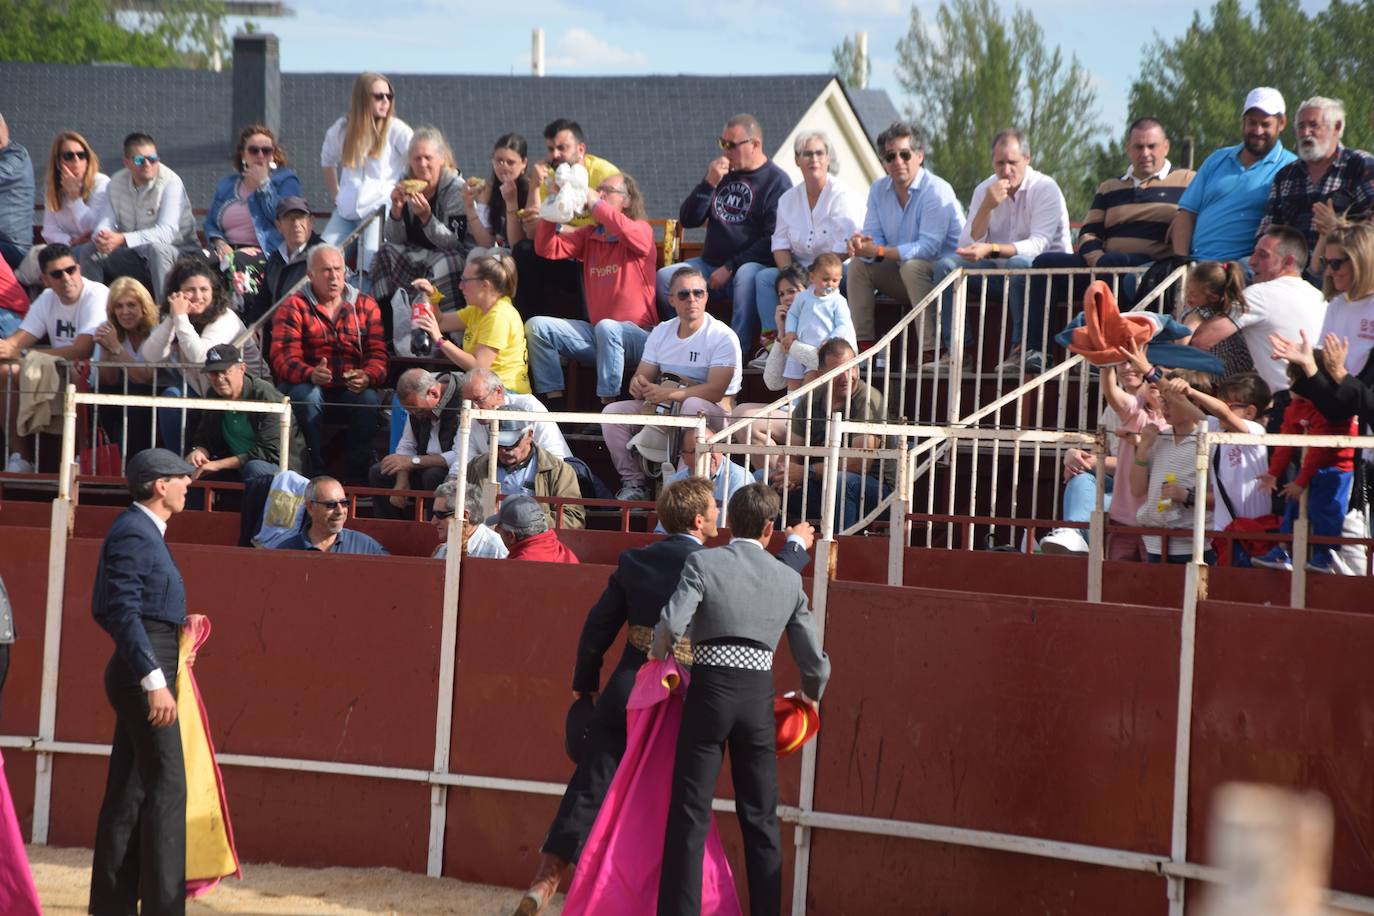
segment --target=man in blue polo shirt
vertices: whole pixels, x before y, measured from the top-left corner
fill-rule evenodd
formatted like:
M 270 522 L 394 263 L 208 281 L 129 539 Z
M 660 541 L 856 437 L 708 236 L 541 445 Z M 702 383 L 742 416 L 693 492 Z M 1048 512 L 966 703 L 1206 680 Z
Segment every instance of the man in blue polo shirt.
M 1197 260 L 1237 260 L 1248 268 L 1248 256 L 1252 251 L 1274 178 L 1280 169 L 1297 159 L 1294 153 L 1284 148 L 1278 140 L 1286 126 L 1285 103 L 1281 94 L 1273 88 L 1262 87 L 1252 90 L 1245 99 L 1242 122 L 1244 139 L 1241 144 L 1220 148 L 1208 157 L 1178 202 L 1179 210 L 1169 231 L 1174 253 Z
M 305 509 L 308 522 L 302 529 L 280 544 L 280 549 L 368 555 L 386 555 L 390 552 L 368 535 L 344 527 L 348 517 L 349 501 L 342 486 L 334 477 L 320 476 L 310 480 L 304 493 Z

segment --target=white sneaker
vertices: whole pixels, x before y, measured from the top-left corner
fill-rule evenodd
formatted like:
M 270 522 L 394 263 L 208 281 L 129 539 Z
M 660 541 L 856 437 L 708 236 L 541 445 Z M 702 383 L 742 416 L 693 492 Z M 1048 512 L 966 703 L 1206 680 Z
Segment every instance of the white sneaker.
M 652 501 L 653 497 L 651 492 L 646 484 L 642 483 L 633 483 L 622 486 L 617 493 L 616 498 L 620 502 L 643 501 Z
M 32 462 L 24 458 L 21 453 L 14 452 L 9 455 L 6 467 L 6 473 L 34 473 L 35 468 Z
M 748 364 L 749 368 L 762 370 L 766 368 L 769 357 L 769 350 L 763 347 Z
M 1088 544 L 1078 529 L 1070 528 L 1059 528 L 1053 530 L 1038 542 L 1041 554 L 1056 555 L 1084 554 L 1088 552 Z

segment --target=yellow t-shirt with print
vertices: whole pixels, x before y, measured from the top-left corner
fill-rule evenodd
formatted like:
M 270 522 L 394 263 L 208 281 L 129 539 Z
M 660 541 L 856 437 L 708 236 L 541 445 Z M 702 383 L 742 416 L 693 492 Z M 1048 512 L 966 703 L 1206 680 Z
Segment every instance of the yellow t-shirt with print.
M 493 348 L 497 352 L 491 369 L 502 381 L 508 391 L 521 394 L 531 393 L 527 362 L 527 348 L 523 322 L 520 315 L 508 297 L 502 297 L 486 312 L 475 306 L 468 306 L 457 312 L 464 325 L 462 350 L 475 356 L 479 345 Z

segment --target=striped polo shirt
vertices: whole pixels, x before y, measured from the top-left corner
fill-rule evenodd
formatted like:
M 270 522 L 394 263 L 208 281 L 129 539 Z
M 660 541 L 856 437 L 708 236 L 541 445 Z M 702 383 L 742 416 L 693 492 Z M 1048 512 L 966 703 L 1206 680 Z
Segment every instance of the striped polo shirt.
M 1091 264 L 1104 252 L 1144 255 L 1155 261 L 1172 256 L 1172 249 L 1165 239 L 1166 233 L 1177 211 L 1179 199 L 1196 173 L 1192 170 L 1172 169 L 1166 161 L 1164 168 L 1143 180 L 1135 179 L 1129 169 L 1125 175 L 1102 182 L 1097 189 L 1079 234 L 1079 253 Z

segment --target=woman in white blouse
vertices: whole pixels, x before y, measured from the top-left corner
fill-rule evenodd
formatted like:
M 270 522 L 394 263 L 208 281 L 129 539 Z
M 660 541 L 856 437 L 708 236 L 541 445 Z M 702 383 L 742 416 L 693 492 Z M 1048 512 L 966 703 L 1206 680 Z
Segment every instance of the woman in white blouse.
M 51 147 L 44 179 L 44 196 L 45 206 L 41 234 L 45 244 L 65 244 L 72 248 L 79 261 L 97 220 L 98 206 L 107 193 L 109 177 L 99 172 L 99 161 L 97 155 L 83 136 L 73 131 L 62 131 L 55 138 Z M 25 285 L 39 285 L 42 280 L 37 258 L 44 246 L 36 245 L 28 253 L 15 275 Z
M 840 170 L 832 145 L 825 131 L 815 130 L 800 134 L 794 143 L 795 160 L 804 181 L 782 194 L 778 202 L 775 229 L 772 239 L 772 252 L 776 267 L 759 270 L 755 280 L 756 304 L 764 336 L 764 354 L 776 335 L 775 312 L 778 302 L 775 286 L 779 269 L 795 262 L 806 268 L 822 253 L 834 252 L 845 258 L 847 240 L 863 223 L 863 202 L 847 192 L 837 183 L 828 179 Z
M 206 396 L 208 381 L 202 369 L 194 368 L 204 364 L 209 349 L 217 344 L 233 342 L 246 327 L 230 306 L 230 298 L 216 269 L 199 256 L 188 256 L 177 261 L 168 275 L 166 287 L 169 291 L 160 322 L 148 336 L 141 349 L 143 361 L 148 363 L 173 362 L 185 364 L 185 368 L 159 372 L 159 386 L 164 397 Z M 183 411 L 176 409 L 158 409 L 157 418 L 163 446 L 181 454 L 185 452 L 182 441 Z M 248 372 L 267 378 L 257 341 L 250 337 L 241 348 Z
M 328 244 L 337 245 L 367 217 L 388 202 L 394 185 L 404 177 L 412 129 L 395 115 L 395 96 L 391 83 L 381 74 L 366 71 L 356 79 L 353 86 L 349 113 L 335 122 L 326 133 L 321 151 L 321 164 L 327 189 L 334 201 L 334 210 L 321 236 Z M 381 218 L 371 223 L 360 238 L 358 269 L 365 279 L 380 242 Z

